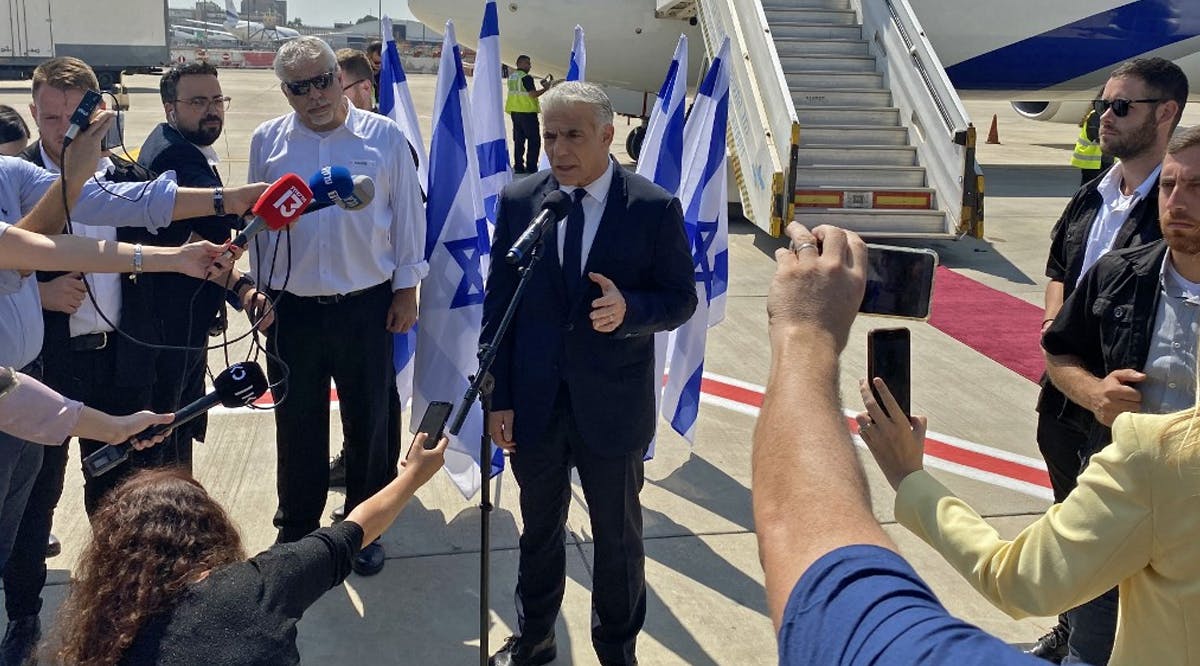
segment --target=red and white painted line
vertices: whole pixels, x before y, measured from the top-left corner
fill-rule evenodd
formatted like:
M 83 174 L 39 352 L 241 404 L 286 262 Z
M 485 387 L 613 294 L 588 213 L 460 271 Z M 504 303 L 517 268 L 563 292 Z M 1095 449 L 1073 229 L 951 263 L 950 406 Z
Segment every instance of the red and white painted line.
M 1052 493 L 1044 461 L 935 432 L 928 431 L 925 443 L 925 461 L 928 466 L 1052 502 Z M 764 387 L 732 378 L 706 372 L 702 381 L 702 402 L 754 417 L 758 416 L 763 400 Z M 248 414 L 257 411 L 250 408 L 226 408 L 218 406 L 212 410 L 212 414 Z M 259 409 L 271 406 L 271 398 L 267 394 L 254 403 Z M 855 411 L 845 410 L 852 432 L 858 429 L 853 419 Z M 331 409 L 338 409 L 337 389 L 331 388 Z M 860 446 L 865 446 L 856 435 L 855 442 Z

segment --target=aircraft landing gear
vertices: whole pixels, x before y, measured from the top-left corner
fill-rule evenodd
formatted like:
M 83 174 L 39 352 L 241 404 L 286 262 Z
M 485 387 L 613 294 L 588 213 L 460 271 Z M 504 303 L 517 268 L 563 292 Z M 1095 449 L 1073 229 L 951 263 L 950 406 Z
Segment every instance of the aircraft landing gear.
M 631 131 L 627 137 L 625 144 L 626 150 L 630 157 L 635 161 L 639 160 L 640 153 L 646 132 L 646 125 L 643 123 Z

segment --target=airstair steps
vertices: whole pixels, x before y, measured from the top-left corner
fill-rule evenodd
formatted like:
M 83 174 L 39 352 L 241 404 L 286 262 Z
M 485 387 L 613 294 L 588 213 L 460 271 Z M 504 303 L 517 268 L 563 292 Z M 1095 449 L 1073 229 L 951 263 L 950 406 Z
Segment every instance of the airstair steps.
M 909 146 L 889 146 L 855 145 L 834 146 L 820 145 L 806 145 L 802 140 L 797 153 L 797 164 L 806 166 L 872 164 L 894 166 L 911 166 L 916 164 L 916 148 Z
M 817 40 L 802 38 L 787 38 L 773 35 L 776 48 L 781 57 L 799 57 L 815 55 L 842 55 L 862 57 L 869 53 L 867 40 L 857 39 L 825 39 Z
M 882 75 L 873 71 L 869 72 L 825 71 L 789 71 L 784 75 L 790 88 L 809 89 L 861 89 L 882 90 Z
M 885 106 L 872 108 L 868 107 L 846 107 L 830 105 L 822 105 L 806 106 L 796 105 L 796 110 L 802 134 L 810 127 L 824 125 L 851 125 L 900 126 L 900 116 L 898 108 Z
M 847 72 L 876 74 L 874 57 L 845 54 L 810 54 L 780 56 L 781 63 L 787 73 L 826 72 Z
M 926 182 L 924 168 L 917 166 L 885 166 L 865 164 L 850 165 L 799 166 L 796 171 L 796 189 L 806 189 L 817 187 L 840 187 L 863 188 L 877 187 L 888 188 L 919 187 L 925 186 Z
M 849 88 L 833 90 L 828 89 L 812 88 L 789 87 L 795 106 L 826 106 L 868 108 L 891 108 L 892 100 L 890 91 L 880 88 L 872 88 L 861 89 Z
M 812 24 L 803 25 L 791 24 L 770 25 L 771 35 L 776 38 L 830 39 L 862 40 L 862 30 L 860 25 Z
M 796 24 L 820 24 L 857 25 L 857 18 L 855 12 L 850 9 L 839 9 L 795 7 L 787 8 L 764 8 L 764 12 L 768 22 L 772 27 Z
M 881 146 L 908 146 L 908 129 L 900 126 L 858 125 L 831 125 L 819 125 L 801 126 L 801 145 L 806 146 L 849 146 L 858 145 Z
M 799 208 L 841 208 L 861 210 L 929 210 L 935 207 L 936 192 L 930 187 L 897 187 L 893 188 L 865 187 L 809 187 L 796 189 L 794 193 L 794 203 Z
M 893 237 L 899 235 L 909 237 L 917 235 L 945 236 L 945 214 L 936 210 L 868 210 L 833 208 L 797 208 L 794 219 L 809 227 L 826 224 L 852 230 L 861 235 L 869 237 Z

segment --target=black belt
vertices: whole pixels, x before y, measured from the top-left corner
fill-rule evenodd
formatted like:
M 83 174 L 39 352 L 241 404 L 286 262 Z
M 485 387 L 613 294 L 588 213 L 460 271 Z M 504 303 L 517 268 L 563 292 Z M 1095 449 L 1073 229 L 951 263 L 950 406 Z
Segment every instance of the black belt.
M 324 295 L 308 297 L 298 297 L 314 301 L 319 304 L 324 305 L 335 304 L 364 294 L 369 291 L 378 287 L 379 285 L 372 286 L 342 294 Z
M 107 348 L 109 343 L 108 332 L 97 332 L 99 333 L 88 334 L 71 337 L 68 344 L 69 349 L 76 352 L 85 351 L 95 351 Z

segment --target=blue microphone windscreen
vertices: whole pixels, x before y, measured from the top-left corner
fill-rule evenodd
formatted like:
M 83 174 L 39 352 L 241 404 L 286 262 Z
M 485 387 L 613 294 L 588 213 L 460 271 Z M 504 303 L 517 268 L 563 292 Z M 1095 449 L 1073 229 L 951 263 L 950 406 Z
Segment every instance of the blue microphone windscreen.
M 326 201 L 336 204 L 343 199 L 352 196 L 354 188 L 353 178 L 347 168 L 340 166 L 327 166 L 322 168 L 309 179 L 309 186 L 313 193 L 315 201 Z

